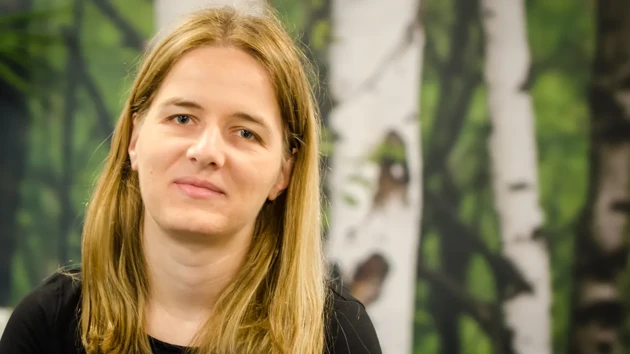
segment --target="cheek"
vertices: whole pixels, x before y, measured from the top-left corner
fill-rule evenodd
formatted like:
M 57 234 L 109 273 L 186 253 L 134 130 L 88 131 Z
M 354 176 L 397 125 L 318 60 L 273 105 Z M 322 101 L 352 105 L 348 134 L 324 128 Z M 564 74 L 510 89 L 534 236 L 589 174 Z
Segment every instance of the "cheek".
M 271 189 L 276 184 L 280 167 L 278 161 L 266 159 L 262 160 L 250 161 L 247 163 L 241 164 L 241 167 L 235 177 L 235 182 L 243 188 L 240 189 L 249 195 L 260 195 L 260 198 L 265 199 Z
M 138 173 L 143 181 L 151 183 L 153 178 L 162 179 L 167 175 L 165 173 L 169 168 L 177 159 L 177 152 L 175 148 L 172 144 L 169 144 L 167 140 L 163 140 L 161 143 L 154 141 L 144 141 L 138 146 L 137 153 L 137 161 Z
M 158 154 L 153 151 L 145 151 L 139 161 L 138 170 L 139 184 L 141 197 L 147 209 L 152 213 L 156 213 L 161 207 L 168 193 L 168 173 L 167 175 L 168 166 L 165 162 L 165 156 Z

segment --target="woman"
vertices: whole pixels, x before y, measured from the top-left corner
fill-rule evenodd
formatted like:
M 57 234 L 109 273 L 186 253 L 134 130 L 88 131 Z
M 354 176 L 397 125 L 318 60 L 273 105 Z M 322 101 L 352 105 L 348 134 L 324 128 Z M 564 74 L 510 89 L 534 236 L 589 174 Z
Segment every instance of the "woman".
M 326 279 L 320 235 L 320 205 L 318 163 L 318 123 L 313 97 L 304 68 L 305 59 L 269 9 L 265 16 L 250 16 L 228 8 L 199 11 L 153 47 L 144 59 L 115 130 L 108 159 L 86 213 L 80 271 L 55 274 L 25 298 L 16 308 L 0 342 L 0 353 L 285 353 L 380 353 L 378 339 L 363 306 L 350 296 L 332 288 Z

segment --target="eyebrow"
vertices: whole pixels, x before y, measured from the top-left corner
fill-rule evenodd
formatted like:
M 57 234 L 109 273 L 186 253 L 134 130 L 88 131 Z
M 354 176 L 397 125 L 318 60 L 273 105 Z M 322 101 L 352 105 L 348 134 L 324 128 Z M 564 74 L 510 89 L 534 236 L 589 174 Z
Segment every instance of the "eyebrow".
M 161 107 L 174 106 L 186 108 L 189 108 L 197 110 L 203 110 L 203 107 L 198 103 L 194 101 L 188 100 L 182 98 L 174 97 L 176 98 L 171 98 L 167 100 L 160 105 Z
M 266 130 L 267 130 L 267 132 L 271 133 L 271 129 L 270 128 L 261 117 L 260 117 L 243 112 L 239 111 L 232 114 L 231 115 L 232 117 L 248 121 L 257 125 L 258 125 Z
M 204 109 L 202 105 L 194 101 L 176 97 L 167 100 L 160 105 L 162 107 L 174 106 L 193 109 L 203 111 Z M 230 117 L 241 119 L 258 125 L 266 130 L 270 133 L 272 132 L 270 128 L 263 118 L 240 111 L 231 114 Z

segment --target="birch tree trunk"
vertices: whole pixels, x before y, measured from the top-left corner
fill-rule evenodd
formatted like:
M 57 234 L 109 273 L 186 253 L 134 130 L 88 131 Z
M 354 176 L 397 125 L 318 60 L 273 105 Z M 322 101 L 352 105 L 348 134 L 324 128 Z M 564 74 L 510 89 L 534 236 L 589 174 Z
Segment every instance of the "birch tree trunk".
M 330 114 L 329 124 L 335 139 L 328 182 L 330 189 L 330 226 L 327 253 L 329 260 L 336 264 L 345 285 L 353 295 L 364 303 L 375 325 L 384 353 L 410 353 L 412 345 L 416 275 L 416 262 L 420 232 L 421 200 L 421 167 L 419 113 L 419 96 L 424 40 L 424 34 L 419 18 L 420 0 L 361 1 L 333 0 L 332 7 L 333 41 L 330 48 L 330 90 L 335 106 Z
M 576 354 L 599 353 L 624 353 L 620 332 L 626 316 L 621 283 L 621 276 L 627 267 L 628 251 L 627 237 L 630 202 L 628 191 L 630 184 L 630 5 L 624 0 L 604 0 L 597 2 L 597 44 L 593 67 L 592 81 L 589 88 L 589 101 L 591 114 L 590 129 L 590 177 L 588 195 L 577 233 L 572 310 L 570 352 Z
M 530 66 L 530 56 L 526 32 L 524 1 L 482 0 L 482 18 L 486 39 L 485 79 L 487 83 L 492 130 L 489 145 L 492 168 L 493 187 L 496 209 L 499 217 L 504 256 L 514 264 L 529 284 L 531 291 L 518 293 L 503 299 L 503 308 L 508 335 L 506 339 L 506 352 L 524 354 L 543 354 L 551 352 L 550 325 L 551 298 L 549 256 L 544 240 L 537 236 L 543 221 L 538 195 L 538 183 L 537 152 L 535 137 L 533 107 L 528 93 L 524 87 Z
M 0 308 L 0 337 L 2 337 L 2 334 L 5 328 L 10 316 L 12 312 L 12 310 L 8 308 Z
M 266 0 L 176 0 L 155 0 L 155 25 L 158 32 L 158 38 L 171 29 L 185 16 L 189 13 L 201 9 L 211 7 L 234 6 L 238 8 L 246 8 L 255 11 L 260 11 L 260 5 Z

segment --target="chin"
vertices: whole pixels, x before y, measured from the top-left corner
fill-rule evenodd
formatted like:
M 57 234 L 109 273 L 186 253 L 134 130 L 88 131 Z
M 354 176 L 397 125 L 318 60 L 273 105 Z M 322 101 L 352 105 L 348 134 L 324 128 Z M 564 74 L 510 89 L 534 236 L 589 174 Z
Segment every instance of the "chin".
M 163 224 L 163 227 L 173 233 L 178 234 L 214 235 L 225 233 L 228 228 L 225 218 L 221 216 L 209 215 L 205 212 L 204 215 L 193 215 L 197 213 L 194 213 L 187 212 L 188 216 L 184 213 L 176 213 L 180 215 L 168 217 Z

